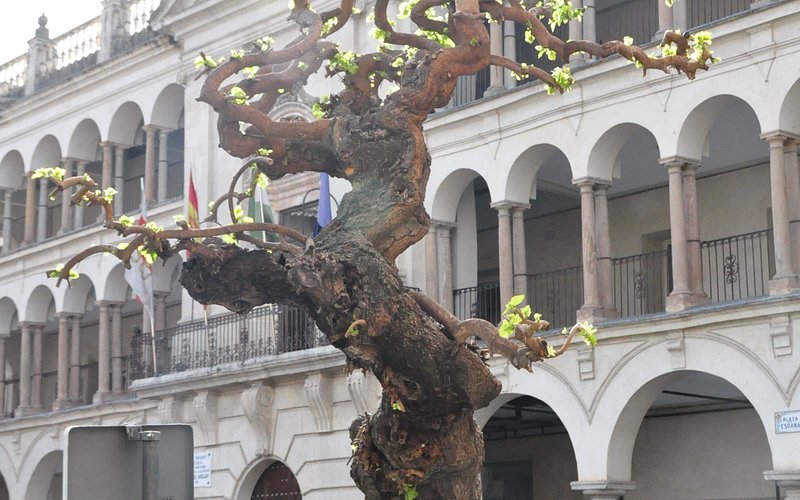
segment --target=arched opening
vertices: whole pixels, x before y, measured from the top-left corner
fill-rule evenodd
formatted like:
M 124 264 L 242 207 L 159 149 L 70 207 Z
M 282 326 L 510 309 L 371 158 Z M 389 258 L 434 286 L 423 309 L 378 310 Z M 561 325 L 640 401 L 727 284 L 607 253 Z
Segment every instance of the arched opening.
M 61 500 L 62 496 L 62 480 L 63 458 L 61 450 L 57 450 L 49 453 L 38 463 L 32 475 L 26 491 L 25 500 Z
M 36 228 L 35 239 L 40 242 L 55 235 L 61 226 L 61 200 L 52 200 L 48 197 L 49 187 L 46 179 L 36 180 L 35 201 L 37 207 L 35 224 Z M 57 167 L 61 166 L 62 151 L 61 146 L 56 138 L 51 135 L 46 135 L 37 145 L 32 158 L 30 170 L 49 167 Z
M 578 479 L 576 460 L 570 437 L 557 414 L 545 402 L 528 395 L 505 395 L 510 399 L 498 408 L 483 428 L 486 458 L 481 474 L 483 500 L 554 499 L 581 499 L 583 494 L 571 490 L 570 482 Z
M 18 311 L 13 301 L 7 297 L 2 297 L 0 301 L 0 342 L 3 348 L 4 356 L 0 365 L 0 418 L 7 418 L 11 417 L 18 403 L 17 397 L 18 393 L 18 381 L 14 374 L 19 371 L 20 336 L 18 322 Z
M 0 500 L 10 500 L 10 496 L 8 490 L 4 477 L 0 474 Z
M 294 474 L 288 466 L 279 460 L 264 460 L 255 464 L 246 474 L 236 496 L 236 500 L 267 500 L 271 499 L 292 500 L 301 500 L 302 496 L 298 482 Z
M 635 436 L 632 457 L 632 479 L 637 488 L 625 495 L 626 499 L 765 498 L 775 497 L 774 485 L 763 478 L 763 472 L 772 468 L 770 449 L 761 419 L 745 396 L 733 385 L 719 377 L 699 372 L 687 371 L 661 377 L 652 382 L 664 388 L 652 400 L 638 428 L 627 431 Z M 649 390 L 643 388 L 634 398 Z
M 2 216 L 2 233 L 0 233 L 0 252 L 4 254 L 19 247 L 24 235 L 24 221 L 25 199 L 24 161 L 20 153 L 15 150 L 6 154 L 0 162 L 0 190 L 2 190 L 2 197 L 0 201 L 3 207 Z
M 159 138 L 159 170 L 164 166 L 168 169 L 163 173 L 159 171 L 159 182 L 166 180 L 166 186 L 160 187 L 159 192 L 159 202 L 177 198 L 183 195 L 184 179 L 184 112 L 183 108 L 184 88 L 176 84 L 172 84 L 162 90 L 155 103 L 151 120 L 153 125 L 168 130 L 166 145 L 161 143 L 161 138 Z M 166 165 L 161 164 L 161 158 L 166 158 Z M 161 148 L 166 148 L 165 152 L 161 153 Z
M 129 213 L 138 210 L 140 206 L 142 194 L 141 182 L 144 177 L 145 165 L 146 142 L 144 128 L 143 113 L 136 103 L 128 101 L 120 106 L 115 113 L 109 127 L 108 140 L 115 143 L 121 152 L 123 167 L 122 189 L 120 194 L 122 202 L 122 212 Z

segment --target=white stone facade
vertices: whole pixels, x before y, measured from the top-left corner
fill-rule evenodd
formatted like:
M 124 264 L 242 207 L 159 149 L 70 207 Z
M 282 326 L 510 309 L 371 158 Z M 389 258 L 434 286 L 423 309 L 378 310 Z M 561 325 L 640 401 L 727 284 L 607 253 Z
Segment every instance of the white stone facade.
M 690 83 L 683 75 L 640 74 L 619 58 L 575 63 L 575 88 L 562 96 L 547 96 L 538 83 L 515 86 L 506 75 L 462 79 L 453 105 L 431 116 L 425 128 L 433 162 L 425 205 L 435 222 L 429 236 L 397 260 L 402 277 L 460 315 L 497 320 L 500 304 L 513 293 L 525 293 L 533 306 L 560 327 L 582 316 L 600 324 L 598 348 L 574 347 L 564 356 L 520 374 L 499 358 L 489 362 L 503 384 L 502 396 L 475 416 L 485 428 L 487 459 L 482 479 L 486 498 L 626 498 L 637 499 L 774 498 L 800 498 L 800 432 L 776 432 L 776 414 L 800 410 L 800 175 L 797 151 L 800 127 L 800 1 L 680 0 L 671 20 L 685 29 L 709 22 L 719 63 Z M 90 245 L 120 242 L 96 223 L 97 213 L 48 201 L 42 185 L 27 178 L 35 168 L 60 164 L 74 172 L 85 171 L 120 191 L 120 210 L 137 214 L 143 181 L 150 219 L 169 226 L 174 215 L 184 214 L 190 170 L 197 186 L 200 212 L 223 191 L 240 163 L 217 148 L 216 114 L 195 99 L 199 92 L 193 61 L 200 50 L 217 57 L 269 33 L 280 43 L 291 39 L 282 2 L 202 0 L 108 1 L 98 19 L 65 38 L 37 32 L 28 55 L 0 67 L 0 183 L 3 224 L 0 260 L 0 414 L 0 499 L 51 499 L 60 497 L 65 428 L 72 425 L 190 423 L 197 451 L 212 453 L 211 487 L 196 487 L 195 498 L 250 500 L 271 463 L 285 464 L 305 499 L 360 499 L 348 472 L 350 422 L 377 404 L 381 389 L 370 375 L 343 373 L 344 357 L 319 339 L 300 314 L 270 307 L 238 320 L 211 306 L 211 336 L 202 324 L 203 310 L 177 285 L 180 257 L 155 267 L 157 376 L 153 376 L 148 319 L 131 296 L 117 260 L 95 256 L 80 265 L 81 279 L 58 289 L 44 272 Z M 592 8 L 585 27 L 570 26 L 570 33 L 603 41 L 617 8 L 636 13 L 647 4 L 651 32 L 669 21 L 656 0 L 582 1 Z M 274 211 L 301 221 L 318 197 L 315 174 L 275 182 L 269 190 Z M 336 82 L 314 77 L 304 93 L 294 92 L 274 112 L 309 119 L 309 102 L 336 89 Z M 372 43 L 363 13 L 336 40 L 367 52 Z M 348 189 L 346 181 L 334 180 L 331 191 L 337 201 Z M 490 82 L 495 94 L 475 100 Z

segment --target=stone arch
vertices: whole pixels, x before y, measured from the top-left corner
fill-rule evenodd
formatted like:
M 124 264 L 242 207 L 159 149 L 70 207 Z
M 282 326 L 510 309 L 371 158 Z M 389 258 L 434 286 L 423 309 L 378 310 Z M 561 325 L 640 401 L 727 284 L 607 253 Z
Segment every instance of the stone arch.
M 24 188 L 24 175 L 25 167 L 23 158 L 19 151 L 13 150 L 5 154 L 0 163 L 0 189 L 18 190 Z
M 462 168 L 453 171 L 437 186 L 433 198 L 431 213 L 432 219 L 451 223 L 456 222 L 456 214 L 459 202 L 464 192 L 476 178 L 482 177 L 480 173 L 474 170 L 466 168 Z
M 89 302 L 90 298 L 94 295 L 94 286 L 89 276 L 85 274 L 81 274 L 77 280 L 71 280 L 70 285 L 65 291 L 60 312 L 70 313 L 81 315 L 94 306 Z
M 14 301 L 9 297 L 2 297 L 0 300 L 0 336 L 9 335 L 16 327 L 18 319 L 18 309 Z
M 633 448 L 643 417 L 658 394 L 665 388 L 679 379 L 687 372 L 699 372 L 717 377 L 729 383 L 744 395 L 759 415 L 774 461 L 786 453 L 790 456 L 789 447 L 792 443 L 774 439 L 772 433 L 765 431 L 771 427 L 774 409 L 786 406 L 786 399 L 777 381 L 753 352 L 741 345 L 711 334 L 695 334 L 684 338 L 685 365 L 677 369 L 673 366 L 671 354 L 667 351 L 667 341 L 653 343 L 628 356 L 614 368 L 595 397 L 592 415 L 592 427 L 596 429 L 595 450 L 587 454 L 585 461 L 593 466 L 587 471 L 587 477 L 604 477 L 616 481 L 630 481 Z M 698 352 L 715 352 L 716 356 L 695 357 L 689 354 Z
M 101 300 L 120 303 L 124 303 L 127 300 L 129 287 L 124 275 L 125 269 L 122 263 L 116 262 L 105 278 L 99 281 L 96 287 L 96 292 L 97 300 Z
M 97 160 L 97 154 L 98 146 L 101 140 L 101 135 L 98 125 L 91 119 L 87 118 L 78 123 L 73 132 L 70 140 L 66 155 L 71 158 L 82 160 L 93 161 Z
M 270 473 L 270 469 L 279 466 L 287 468 L 298 485 L 295 473 L 285 463 L 275 457 L 260 458 L 250 463 L 243 473 L 237 484 L 236 492 L 234 494 L 233 499 L 238 500 L 250 500 L 253 498 L 254 490 L 265 475 Z M 287 496 L 286 499 L 299 498 L 301 497 Z M 297 490 L 299 493 L 299 485 Z
M 573 174 L 568 159 L 562 150 L 552 144 L 537 144 L 523 151 L 514 161 L 508 174 L 504 192 L 504 199 L 511 200 L 528 200 L 536 198 L 537 182 L 540 171 L 546 169 L 550 177 L 555 177 L 547 181 L 556 183 L 569 185 Z
M 154 292 L 164 292 L 169 293 L 176 287 L 172 286 L 177 282 L 176 277 L 176 272 L 179 273 L 183 259 L 179 254 L 175 254 L 166 261 L 158 261 L 153 267 L 153 288 Z
M 24 314 L 24 321 L 41 323 L 45 323 L 52 319 L 56 309 L 55 297 L 50 288 L 45 285 L 38 285 L 32 292 L 28 298 Z
M 593 145 L 588 158 L 588 176 L 607 181 L 614 179 L 626 178 L 626 183 L 635 184 L 640 184 L 652 178 L 652 170 L 642 165 L 642 161 L 657 164 L 660 149 L 657 138 L 650 130 L 636 123 L 627 122 L 615 125 L 604 132 Z M 637 159 L 636 164 L 629 167 L 624 160 L 632 157 Z
M 170 84 L 160 92 L 154 104 L 151 119 L 151 124 L 160 127 L 168 128 L 173 130 L 179 128 L 183 111 L 184 94 L 184 90 L 183 86 L 176 84 Z
M 63 462 L 63 455 L 62 451 L 57 449 L 48 452 L 38 460 L 34 469 L 30 472 L 30 476 L 26 477 L 21 475 L 21 484 L 26 484 L 24 500 L 56 500 L 62 497 L 61 485 Z M 37 448 L 46 439 L 40 439 L 36 446 Z M 30 454 L 28 458 L 33 459 L 37 454 Z
M 713 96 L 700 103 L 690 111 L 680 127 L 677 144 L 677 155 L 683 157 L 695 160 L 699 160 L 708 154 L 708 143 L 709 133 L 717 120 L 726 110 L 734 109 L 743 105 L 750 113 L 755 122 L 757 130 L 761 132 L 761 125 L 757 115 L 749 103 L 739 97 L 727 94 Z
M 109 126 L 108 135 L 108 140 L 115 143 L 130 146 L 135 145 L 137 136 L 143 123 L 143 114 L 138 104 L 128 101 L 120 106 L 114 114 Z
M 779 126 L 781 130 L 800 136 L 800 80 L 797 80 L 791 87 L 781 104 L 779 115 Z
M 60 161 L 62 157 L 61 147 L 55 136 L 51 135 L 47 135 L 40 140 L 33 153 L 30 164 L 28 166 L 31 171 L 41 168 L 48 167 L 55 167 L 60 166 Z
M 11 498 L 10 493 L 10 487 L 14 486 L 9 484 L 7 480 L 15 478 L 13 461 L 9 455 L 8 451 L 2 446 L 0 446 L 0 500 L 8 500 Z

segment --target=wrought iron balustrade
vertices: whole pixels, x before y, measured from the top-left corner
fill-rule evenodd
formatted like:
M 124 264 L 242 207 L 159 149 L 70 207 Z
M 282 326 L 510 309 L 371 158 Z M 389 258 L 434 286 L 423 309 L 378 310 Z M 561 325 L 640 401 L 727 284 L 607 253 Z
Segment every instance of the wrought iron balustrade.
M 204 321 L 195 321 L 157 332 L 155 338 L 155 356 L 153 356 L 152 335 L 139 333 L 132 339 L 130 368 L 131 380 L 172 373 L 236 362 L 244 362 L 251 359 L 327 345 L 327 338 L 317 329 L 313 320 L 301 308 L 271 304 L 254 309 L 248 315 L 226 314 L 209 318 L 208 323 Z M 158 370 L 153 370 L 154 359 Z
M 615 308 L 619 311 L 622 317 L 629 317 L 664 311 L 665 305 L 665 299 L 671 289 L 671 251 L 669 249 L 643 254 L 611 259 L 614 299 Z
M 735 14 L 746 11 L 751 7 L 753 0 L 687 0 L 686 10 L 687 9 L 688 26 L 691 28 L 704 25 Z
M 774 271 L 774 249 L 771 229 L 767 229 L 720 239 L 702 242 L 701 247 L 701 261 L 704 291 L 708 294 L 710 302 L 721 302 L 767 295 L 769 293 L 768 282 Z
M 476 318 L 484 319 L 494 324 L 499 323 L 501 311 L 499 282 L 492 282 L 476 286 L 459 289 L 453 291 L 453 299 L 454 315 L 461 319 Z
M 637 44 L 643 44 L 651 41 L 658 29 L 658 1 L 664 0 L 628 0 L 597 11 L 595 19 L 597 39 L 600 43 L 612 40 L 622 40 L 624 36 L 631 36 Z
M 531 305 L 532 311 L 542 313 L 543 319 L 549 321 L 553 328 L 559 328 L 574 323 L 576 311 L 580 308 L 583 302 L 583 270 L 582 265 L 544 273 L 533 274 L 527 276 L 527 303 Z

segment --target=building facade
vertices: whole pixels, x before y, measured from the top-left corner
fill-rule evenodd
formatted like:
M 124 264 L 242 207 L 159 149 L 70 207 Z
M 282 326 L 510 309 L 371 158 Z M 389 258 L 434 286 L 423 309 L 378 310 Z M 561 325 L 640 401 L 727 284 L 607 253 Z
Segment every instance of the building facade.
M 434 221 L 429 235 L 397 260 L 402 278 L 463 317 L 499 321 L 500 307 L 513 294 L 524 293 L 533 307 L 560 328 L 581 317 L 601 327 L 596 349 L 576 345 L 561 357 L 521 374 L 497 357 L 489 362 L 503 385 L 502 395 L 475 416 L 484 429 L 487 461 L 481 476 L 485 499 L 625 498 L 629 499 L 800 498 L 800 300 L 800 174 L 797 148 L 800 130 L 800 0 L 680 0 L 672 11 L 657 0 L 584 0 L 586 22 L 562 27 L 565 36 L 603 41 L 631 34 L 650 50 L 666 28 L 711 29 L 720 63 L 690 82 L 681 74 L 640 74 L 620 58 L 574 61 L 574 89 L 562 96 L 547 96 L 539 82 L 519 83 L 499 70 L 460 79 L 452 102 L 425 123 L 433 166 L 425 203 Z M 0 499 L 53 499 L 61 497 L 66 428 L 76 425 L 191 423 L 196 453 L 211 453 L 211 478 L 195 485 L 195 498 L 234 499 L 268 498 L 351 499 L 362 497 L 349 477 L 349 423 L 378 404 L 380 389 L 373 377 L 360 373 L 344 374 L 344 356 L 327 344 L 302 311 L 268 304 L 243 317 L 195 304 L 177 283 L 182 258 L 154 266 L 155 311 L 152 321 L 132 297 L 120 262 L 94 255 L 78 266 L 81 278 L 59 288 L 44 273 L 90 245 L 120 242 L 98 223 L 99 212 L 48 198 L 47 183 L 30 178 L 36 168 L 59 165 L 73 173 L 86 172 L 117 191 L 115 211 L 137 215 L 144 197 L 149 218 L 166 227 L 185 211 L 190 171 L 197 186 L 200 210 L 225 191 L 240 163 L 217 148 L 216 115 L 196 100 L 200 88 L 193 62 L 200 51 L 218 57 L 269 33 L 279 44 L 294 38 L 282 3 L 251 0 L 105 0 L 93 20 L 65 34 L 51 37 L 43 16 L 25 54 L 0 66 L 0 186 L 3 210 L 0 263 Z M 283 223 L 310 233 L 319 196 L 317 176 L 300 175 L 270 184 L 270 204 Z M 303 89 L 290 89 L 274 111 L 274 119 L 310 119 L 313 100 L 336 89 L 336 82 L 319 77 Z M 514 26 L 493 24 L 495 51 L 532 62 L 531 48 Z M 335 40 L 364 51 L 370 50 L 367 3 Z M 333 200 L 348 190 L 346 181 L 332 180 Z

